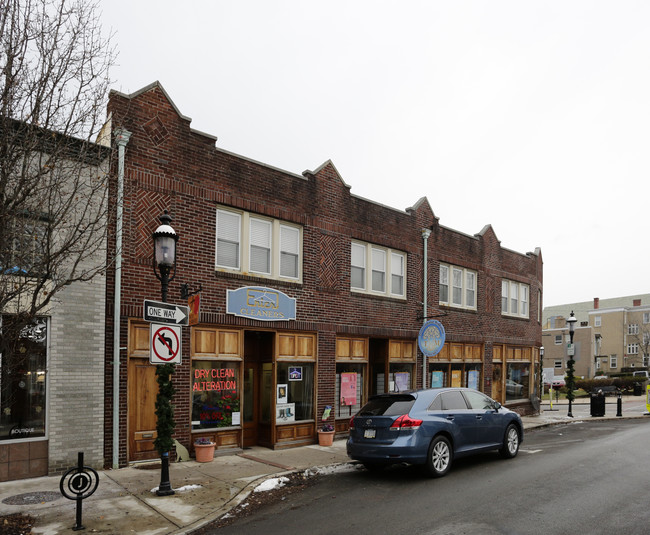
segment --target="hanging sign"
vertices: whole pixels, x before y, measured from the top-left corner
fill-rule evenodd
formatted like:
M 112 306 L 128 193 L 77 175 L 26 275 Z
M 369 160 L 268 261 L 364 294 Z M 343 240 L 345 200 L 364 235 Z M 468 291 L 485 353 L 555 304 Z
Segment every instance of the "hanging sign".
M 150 328 L 150 363 L 154 364 L 181 363 L 181 326 L 171 325 L 167 325 L 151 323 Z
M 418 338 L 418 344 L 420 349 L 425 356 L 430 357 L 437 355 L 441 350 L 445 342 L 445 331 L 443 326 L 438 320 L 429 320 L 424 324 L 420 330 Z
M 263 287 L 255 287 L 251 286 L 227 291 L 227 297 L 226 312 L 235 315 L 263 321 L 283 321 L 296 319 L 296 299 L 290 297 L 279 290 Z

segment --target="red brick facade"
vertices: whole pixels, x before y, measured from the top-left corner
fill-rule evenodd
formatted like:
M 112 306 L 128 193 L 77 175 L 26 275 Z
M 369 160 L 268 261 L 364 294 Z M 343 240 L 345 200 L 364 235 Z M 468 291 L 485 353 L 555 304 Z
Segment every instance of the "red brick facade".
M 158 215 L 168 209 L 179 237 L 177 275 L 169 290 L 169 302 L 181 303 L 180 283 L 202 284 L 201 323 L 245 330 L 306 332 L 315 333 L 317 342 L 315 420 L 335 398 L 336 338 L 348 335 L 365 338 L 416 341 L 423 321 L 423 228 L 431 229 L 428 245 L 428 315 L 437 317 L 444 324 L 448 342 L 480 344 L 484 369 L 481 388 L 490 394 L 492 370 L 492 349 L 495 344 L 534 350 L 542 344 L 538 301 L 542 287 L 542 261 L 540 252 L 522 254 L 503 249 L 490 226 L 473 237 L 440 226 L 426 198 L 403 212 L 353 196 L 331 161 L 301 176 L 276 169 L 217 148 L 215 138 L 192 130 L 189 119 L 181 115 L 158 83 L 129 96 L 112 92 L 109 105 L 113 131 L 120 127 L 133 133 L 126 148 L 124 215 L 124 240 L 121 307 L 121 347 L 129 347 L 129 319 L 141 319 L 143 299 L 159 300 L 160 286 L 153 273 L 151 234 L 159 224 Z M 302 227 L 302 281 L 297 283 L 215 271 L 215 228 L 217 206 L 230 207 Z M 360 294 L 350 290 L 351 238 L 407 253 L 406 300 Z M 245 286 L 270 286 L 298 300 L 296 321 L 274 322 L 255 321 L 226 313 L 226 291 Z M 477 274 L 477 308 L 474 312 L 439 306 L 439 262 L 474 270 Z M 183 362 L 175 372 L 176 439 L 191 449 L 191 425 L 190 328 L 183 328 Z M 504 277 L 530 286 L 530 319 L 510 319 L 501 314 L 501 281 Z M 127 415 L 136 401 L 129 399 L 128 350 L 120 351 L 120 465 L 129 461 Z M 112 324 L 107 325 L 106 393 L 106 459 L 112 459 Z M 113 318 L 113 273 L 108 279 L 108 318 Z M 415 365 L 417 386 L 422 384 L 422 354 L 418 351 Z

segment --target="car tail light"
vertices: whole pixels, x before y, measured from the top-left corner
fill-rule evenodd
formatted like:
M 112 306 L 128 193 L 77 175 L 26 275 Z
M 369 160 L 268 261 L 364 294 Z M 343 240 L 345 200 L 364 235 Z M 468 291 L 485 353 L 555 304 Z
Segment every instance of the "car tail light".
M 354 415 L 350 420 L 349 425 L 349 430 L 353 430 L 354 428 L 354 417 L 355 419 Z
M 391 430 L 408 429 L 415 429 L 419 428 L 423 421 L 420 419 L 413 419 L 406 414 L 397 418 L 393 423 L 390 428 Z

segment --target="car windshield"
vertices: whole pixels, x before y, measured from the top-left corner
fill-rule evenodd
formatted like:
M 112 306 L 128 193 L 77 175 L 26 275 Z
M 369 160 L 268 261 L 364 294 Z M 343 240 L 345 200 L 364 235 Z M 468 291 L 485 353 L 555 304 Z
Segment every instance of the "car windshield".
M 415 400 L 415 398 L 411 396 L 384 396 L 371 399 L 367 404 L 363 406 L 359 414 L 363 416 L 395 416 L 407 414 L 413 405 Z

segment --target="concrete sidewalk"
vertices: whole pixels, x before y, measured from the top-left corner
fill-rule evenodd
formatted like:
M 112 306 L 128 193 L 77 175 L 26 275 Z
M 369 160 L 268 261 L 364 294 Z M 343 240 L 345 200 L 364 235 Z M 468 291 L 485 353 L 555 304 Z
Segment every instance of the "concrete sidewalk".
M 243 501 L 255 487 L 270 477 L 278 477 L 287 473 L 347 463 L 345 439 L 335 441 L 332 447 L 313 445 L 283 450 L 274 450 L 258 447 L 227 455 L 218 456 L 210 463 L 184 462 L 170 464 L 170 481 L 176 492 L 173 496 L 159 497 L 153 491 L 160 484 L 160 469 L 158 464 L 132 466 L 117 470 L 107 470 L 99 473 L 100 481 L 96 493 L 83 501 L 83 524 L 86 533 L 118 534 L 134 533 L 155 535 L 188 533 L 220 517 Z M 71 533 L 76 521 L 76 502 L 63 497 L 59 489 L 60 475 L 0 483 L 0 516 L 19 512 L 35 517 L 34 534 L 50 534 Z M 542 411 L 540 415 L 523 418 L 525 429 L 590 419 L 583 416 L 568 418 L 565 411 Z M 638 408 L 623 414 L 625 418 L 644 417 L 644 411 Z M 597 420 L 616 418 L 616 410 L 610 409 L 605 417 Z

